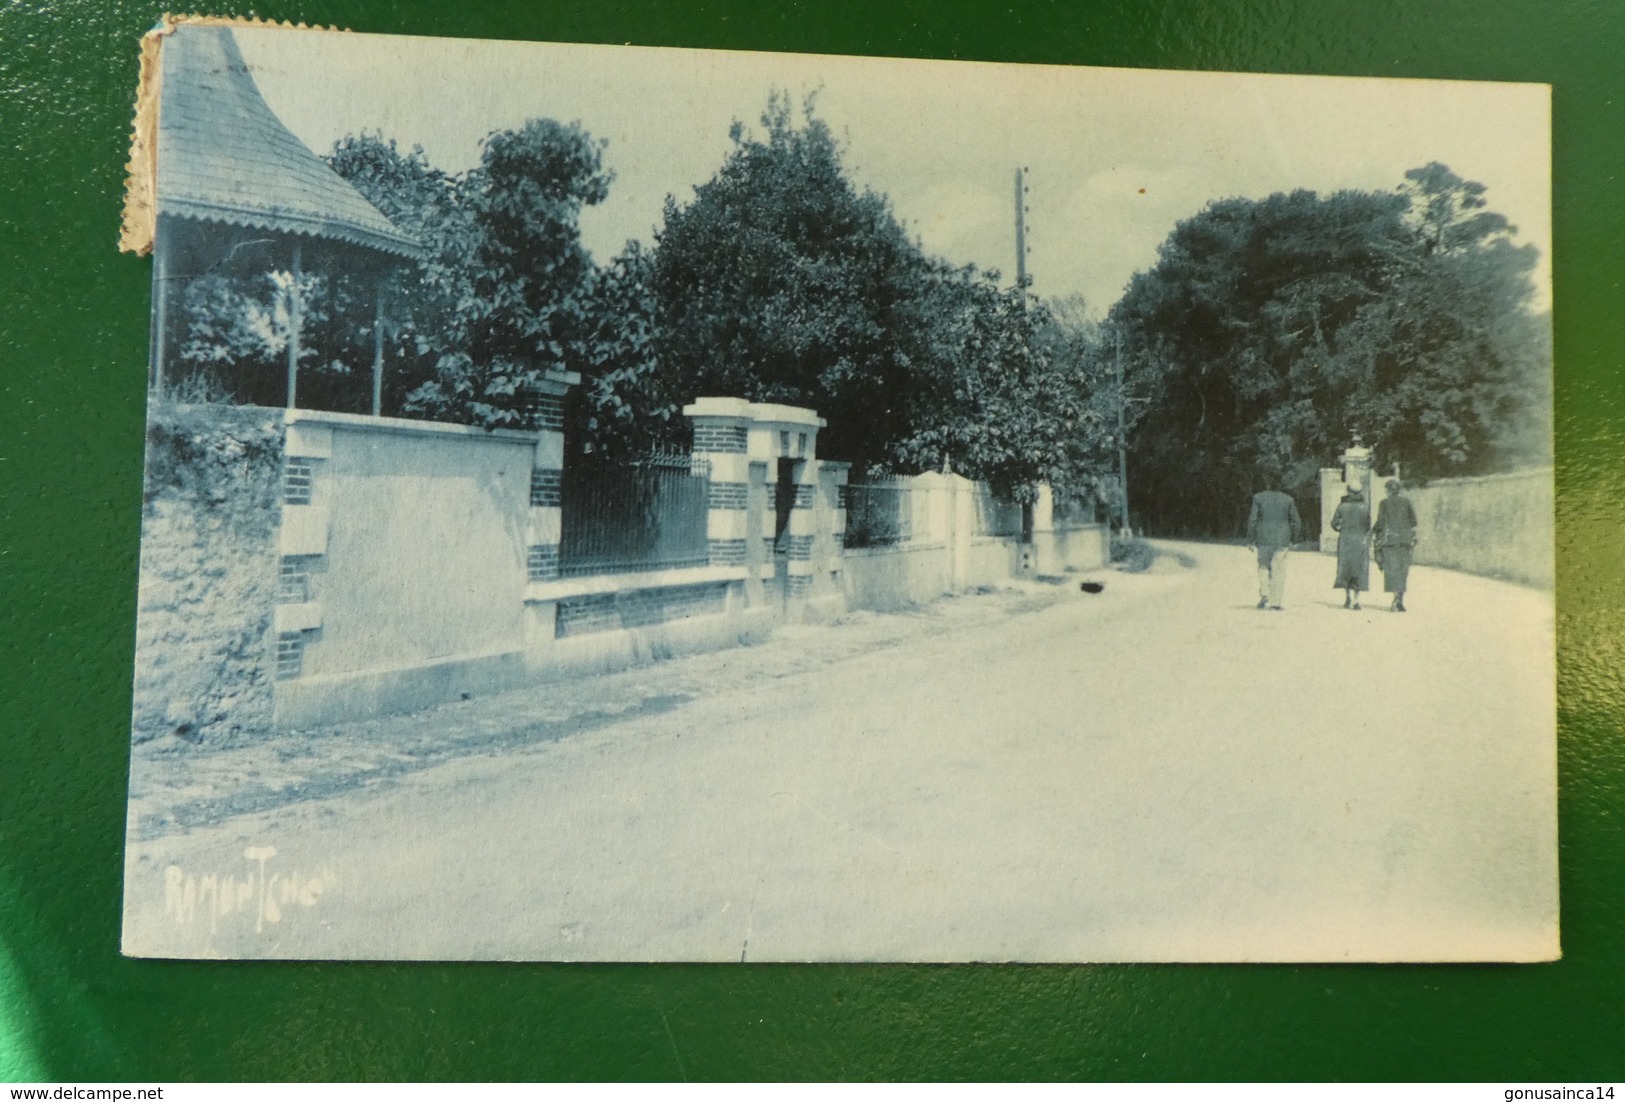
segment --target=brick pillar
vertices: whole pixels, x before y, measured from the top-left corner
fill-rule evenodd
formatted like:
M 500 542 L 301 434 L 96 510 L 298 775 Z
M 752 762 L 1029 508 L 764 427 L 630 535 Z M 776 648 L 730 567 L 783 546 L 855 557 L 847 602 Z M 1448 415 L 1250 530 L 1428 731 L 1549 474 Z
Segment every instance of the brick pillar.
M 825 423 L 815 412 L 804 408 L 753 402 L 747 410 L 751 420 L 747 449 L 752 459 L 767 462 L 766 475 L 770 494 L 776 494 L 780 462 L 790 462 L 792 474 L 788 521 L 783 541 L 786 558 L 786 595 L 791 602 L 803 602 L 813 594 L 816 569 L 813 559 L 818 524 L 814 507 L 819 483 L 819 462 L 816 457 L 817 434 Z M 775 534 L 772 525 L 776 520 L 777 503 L 768 510 L 772 519 L 763 535 L 770 540 Z
M 559 554 L 562 522 L 561 487 L 564 457 L 563 402 L 570 387 L 579 383 L 579 374 L 559 372 L 549 375 L 537 385 L 535 412 L 537 443 L 533 456 L 526 534 L 526 567 L 528 580 L 534 582 L 552 581 L 559 577 L 560 559 Z
M 1063 573 L 1065 568 L 1055 530 L 1053 489 L 1048 483 L 1040 483 L 1037 490 L 1037 498 L 1031 507 L 1032 529 L 1032 552 L 1034 572 L 1041 575 L 1055 576 Z
M 324 571 L 331 529 L 329 468 L 332 458 L 333 430 L 329 424 L 305 423 L 303 410 L 284 410 L 285 435 L 282 498 L 278 531 L 279 571 L 277 601 L 274 612 L 276 639 L 276 680 L 288 680 L 304 675 L 306 650 L 319 636 L 313 634 L 323 623 L 317 580 Z
M 712 564 L 760 564 L 763 578 L 772 576 L 776 512 L 775 496 L 781 459 L 794 463 L 793 499 L 786 533 L 788 592 L 791 597 L 805 597 L 813 578 L 813 542 L 817 533 L 813 507 L 820 477 L 815 438 L 825 423 L 812 410 L 732 399 L 702 397 L 683 409 L 694 425 L 694 453 L 711 461 L 713 487 L 707 527 Z M 753 465 L 757 465 L 755 476 L 766 492 L 752 491 Z
M 750 464 L 747 448 L 751 420 L 746 401 L 726 399 L 702 399 L 684 409 L 693 424 L 693 454 L 696 460 L 707 460 L 710 467 L 710 483 L 708 491 L 707 534 L 708 560 L 711 565 L 741 566 L 747 564 Z
M 850 464 L 845 462 L 819 461 L 819 476 L 824 489 L 828 510 L 821 518 L 823 528 L 829 539 L 828 560 L 819 565 L 833 576 L 842 569 L 846 523 L 846 512 Z
M 818 460 L 809 458 L 797 463 L 794 469 L 793 499 L 788 525 L 789 577 L 789 594 L 792 599 L 805 599 L 811 595 L 816 571 L 813 558 L 817 529 L 814 507 L 818 490 Z

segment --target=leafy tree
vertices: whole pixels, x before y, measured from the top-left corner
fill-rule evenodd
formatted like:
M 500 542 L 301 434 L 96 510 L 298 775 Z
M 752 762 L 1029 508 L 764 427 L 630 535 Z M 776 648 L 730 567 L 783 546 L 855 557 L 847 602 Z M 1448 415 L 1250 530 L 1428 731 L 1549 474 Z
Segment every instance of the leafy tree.
M 579 125 L 534 118 L 517 130 L 494 133 L 485 140 L 480 166 L 457 178 L 431 167 L 419 148 L 403 154 L 394 143 L 367 134 L 337 144 L 329 162 L 393 220 L 425 242 L 427 254 L 398 299 L 407 305 L 398 332 L 422 382 L 404 400 L 408 411 L 488 425 L 528 424 L 535 396 L 533 384 L 548 371 L 569 368 L 586 324 L 586 302 L 594 274 L 591 258 L 579 242 L 580 210 L 605 199 L 612 176 L 601 164 L 605 142 L 592 138 Z
M 1546 352 L 1542 320 L 1531 313 L 1533 250 L 1512 245 L 1507 220 L 1485 209 L 1484 189 L 1435 164 L 1413 171 L 1395 193 L 1342 192 L 1324 197 L 1303 190 L 1259 200 L 1222 199 L 1178 225 L 1159 251 L 1158 265 L 1137 275 L 1108 320 L 1114 339 L 1124 342 L 1131 390 L 1149 401 L 1134 411 L 1130 472 L 1136 508 L 1162 532 L 1231 533 L 1239 523 L 1249 491 L 1273 482 L 1301 495 L 1314 495 L 1317 475 L 1360 430 L 1383 464 L 1397 462 L 1415 476 L 1480 473 L 1515 461 L 1544 439 Z
M 669 198 L 654 260 L 653 287 L 660 317 L 659 353 L 662 366 L 690 392 L 810 406 L 828 418 L 823 451 L 869 465 L 887 458 L 887 444 L 906 430 L 902 407 L 910 376 L 909 337 L 900 323 L 927 267 L 879 194 L 857 191 L 844 174 L 837 146 L 825 123 L 811 115 L 797 128 L 787 96 L 774 94 L 763 117 L 764 137 L 750 137 L 738 123 L 732 130 L 734 148 L 715 176 L 684 206 Z
M 807 102 L 798 127 L 787 96 L 774 94 L 761 120 L 765 132 L 759 139 L 734 126 L 734 151 L 686 207 L 669 199 L 653 269 L 661 367 L 679 390 L 814 407 L 830 422 L 820 444 L 824 454 L 853 461 L 862 469 L 903 472 L 945 467 L 991 482 L 1008 496 L 1030 500 L 1034 482 L 1045 479 L 1093 494 L 1098 484 L 1100 418 L 1092 403 L 1094 362 L 1081 354 L 1087 343 L 1019 289 L 1000 289 L 998 275 L 927 258 L 899 226 L 884 196 L 855 188 L 845 174 L 837 144 Z
M 734 126 L 731 155 L 685 207 L 670 199 L 655 250 L 632 244 L 609 264 L 595 269 L 579 243 L 578 212 L 607 193 L 602 148 L 577 127 L 542 121 L 488 139 L 480 167 L 456 178 L 373 134 L 345 139 L 333 151 L 332 165 L 393 220 L 425 242 L 426 256 L 401 282 L 392 312 L 391 392 L 409 411 L 488 424 L 524 423 L 528 384 L 552 366 L 579 371 L 584 381 L 567 408 L 572 451 L 624 457 L 683 444 L 688 430 L 679 408 L 702 393 L 811 406 L 830 421 L 822 451 L 879 471 L 951 468 L 990 481 L 1011 497 L 1030 499 L 1034 482 L 1044 479 L 1085 498 L 1100 492 L 1101 444 L 1097 339 L 1075 303 L 1070 321 L 985 273 L 928 258 L 906 237 L 883 196 L 855 188 L 844 173 L 838 145 L 808 104 L 798 126 L 787 96 L 771 97 L 759 139 Z
M 585 328 L 579 345 L 582 386 L 571 395 L 567 433 L 574 448 L 610 458 L 622 458 L 680 449 L 687 444 L 688 426 L 680 407 L 691 398 L 673 373 L 660 370 L 656 351 L 658 315 L 653 285 L 654 257 L 637 242 L 629 242 L 625 251 L 593 276 L 585 307 Z
M 371 364 L 372 350 L 359 346 L 355 318 L 371 316 L 371 306 L 361 303 L 368 293 L 354 273 L 338 265 L 324 272 L 304 271 L 297 278 L 287 269 L 249 270 L 229 263 L 189 281 L 181 298 L 182 332 L 176 355 L 183 371 L 170 385 L 243 403 L 280 406 L 286 399 L 287 350 L 292 333 L 292 301 L 297 294 L 300 315 L 299 400 L 301 405 L 344 410 L 361 409 L 371 397 L 358 394 L 361 366 Z
M 448 405 L 437 382 L 442 363 L 451 364 L 467 343 L 460 308 L 474 297 L 469 261 L 479 234 L 461 181 L 430 164 L 420 146 L 403 153 L 393 140 L 367 133 L 341 138 L 327 158 L 329 164 L 399 228 L 416 238 L 424 251 L 416 263 L 395 266 L 385 290 L 387 372 L 384 379 L 384 410 L 389 413 L 420 413 Z
M 1081 303 L 1069 317 L 1040 302 L 1029 301 L 1022 288 L 1000 289 L 997 274 L 939 266 L 919 301 L 918 328 L 929 344 L 928 369 L 908 408 L 909 431 L 892 449 L 899 466 L 910 469 L 948 468 L 989 483 L 1011 501 L 1031 502 L 1038 482 L 1048 482 L 1062 497 L 1093 502 L 1105 495 L 1111 467 L 1106 411 L 1107 392 L 1095 329 L 1082 319 Z

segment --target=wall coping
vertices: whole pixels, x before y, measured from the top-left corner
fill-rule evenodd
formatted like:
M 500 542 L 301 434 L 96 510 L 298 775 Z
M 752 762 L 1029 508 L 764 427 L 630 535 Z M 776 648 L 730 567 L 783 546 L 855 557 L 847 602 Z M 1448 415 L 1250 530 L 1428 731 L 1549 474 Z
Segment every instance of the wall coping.
M 758 424 L 790 424 L 815 428 L 825 427 L 827 422 L 814 411 L 803 407 L 751 402 L 746 399 L 702 397 L 683 407 L 683 414 L 688 417 L 715 417 L 748 420 Z
M 1551 465 L 1475 476 L 1448 477 L 1432 479 L 1409 488 L 1405 492 L 1422 491 L 1435 487 L 1525 480 L 1539 478 L 1550 480 L 1554 477 L 1554 469 Z
M 707 566 L 654 571 L 589 576 L 528 583 L 524 599 L 526 603 L 545 602 L 615 592 L 677 587 L 689 585 L 746 580 L 750 576 L 746 566 Z
M 503 428 L 488 429 L 483 427 L 449 423 L 295 408 L 283 411 L 285 423 L 289 425 L 300 424 L 323 425 L 375 432 L 408 435 L 435 435 L 483 438 L 534 444 L 543 433 L 539 430 L 526 430 Z
M 1431 479 L 1407 487 L 1406 492 L 1445 485 L 1461 485 L 1479 483 L 1509 481 L 1542 477 L 1549 479 L 1554 477 L 1554 466 L 1546 465 L 1475 476 L 1442 477 Z M 1341 480 L 1342 468 L 1338 467 L 1319 468 L 1322 476 L 1333 476 Z M 1373 486 L 1385 483 L 1392 475 L 1385 475 L 1373 469 Z M 1401 475 L 1401 482 L 1409 482 L 1408 476 Z
M 944 540 L 909 540 L 875 547 L 843 548 L 843 557 L 854 558 L 865 558 L 893 554 L 946 550 L 949 544 Z

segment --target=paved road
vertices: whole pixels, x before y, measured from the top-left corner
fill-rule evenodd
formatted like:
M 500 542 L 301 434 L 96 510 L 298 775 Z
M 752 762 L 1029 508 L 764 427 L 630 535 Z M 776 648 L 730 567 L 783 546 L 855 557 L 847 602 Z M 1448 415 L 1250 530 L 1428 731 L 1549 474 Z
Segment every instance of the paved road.
M 1239 547 L 1179 545 L 1193 567 L 1130 577 L 1111 574 L 1098 598 L 1073 592 L 1028 611 L 893 639 L 889 648 L 820 662 L 818 631 L 773 645 L 808 647 L 806 668 L 730 685 L 678 706 L 542 745 L 452 761 L 390 788 L 284 806 L 132 845 L 127 949 L 181 955 L 580 959 L 1228 960 L 1541 959 L 1556 953 L 1555 733 L 1550 595 L 1426 567 L 1414 570 L 1409 613 L 1342 611 L 1327 557 L 1294 554 L 1285 612 L 1255 611 L 1251 558 Z

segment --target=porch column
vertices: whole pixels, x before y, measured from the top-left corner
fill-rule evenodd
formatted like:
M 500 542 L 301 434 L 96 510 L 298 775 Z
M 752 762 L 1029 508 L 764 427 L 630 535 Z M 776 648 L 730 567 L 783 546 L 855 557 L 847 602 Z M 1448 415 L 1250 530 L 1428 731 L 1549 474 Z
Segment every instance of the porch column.
M 384 361 L 385 327 L 385 298 L 387 287 L 387 276 L 381 276 L 376 290 L 375 307 L 371 413 L 374 418 L 382 416 L 382 385 Z
M 291 270 L 291 283 L 288 292 L 289 329 L 287 343 L 287 372 L 286 404 L 289 409 L 296 409 L 298 359 L 299 361 L 302 321 L 302 245 L 296 242 L 293 246 Z

